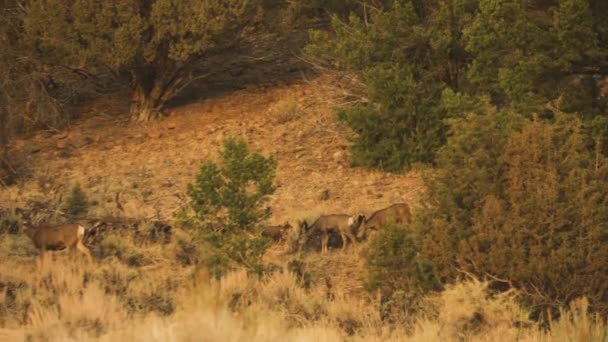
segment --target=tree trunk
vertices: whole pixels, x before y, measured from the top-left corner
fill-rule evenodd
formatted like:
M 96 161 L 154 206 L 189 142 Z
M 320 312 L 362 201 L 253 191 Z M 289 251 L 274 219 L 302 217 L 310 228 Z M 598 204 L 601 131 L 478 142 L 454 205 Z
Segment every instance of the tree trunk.
M 156 96 L 156 92 L 150 91 L 146 91 L 143 87 L 139 86 L 133 92 L 130 112 L 132 121 L 140 123 L 160 118 L 162 115 L 163 105 L 164 105 L 159 96 Z
M 132 120 L 136 122 L 144 122 L 159 118 L 161 117 L 166 103 L 178 94 L 195 79 L 188 73 L 189 69 L 186 67 L 174 67 L 172 68 L 167 66 L 161 67 L 148 66 L 139 68 L 132 73 L 132 81 L 136 86 L 132 93 L 131 114 Z

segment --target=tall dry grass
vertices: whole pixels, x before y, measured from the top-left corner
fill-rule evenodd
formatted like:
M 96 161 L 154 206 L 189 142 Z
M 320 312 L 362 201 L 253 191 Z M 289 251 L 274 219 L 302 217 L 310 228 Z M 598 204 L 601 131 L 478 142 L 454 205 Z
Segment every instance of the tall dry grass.
M 235 271 L 218 281 L 209 278 L 204 269 L 182 265 L 175 257 L 175 244 L 164 248 L 149 246 L 136 246 L 128 236 L 118 245 L 116 236 L 110 238 L 105 248 L 120 251 L 101 253 L 97 265 L 90 266 L 83 262 L 72 263 L 60 253 L 40 271 L 34 264 L 35 253 L 22 237 L 0 238 L 0 329 L 0 341 L 320 341 L 606 341 L 608 337 L 606 322 L 588 313 L 585 300 L 575 301 L 571 307 L 562 311 L 561 318 L 551 321 L 549 330 L 542 330 L 535 322 L 528 320 L 528 314 L 518 303 L 515 291 L 493 296 L 488 289 L 488 283 L 473 279 L 448 287 L 442 293 L 426 298 L 423 302 L 427 309 L 410 318 L 414 323 L 412 330 L 400 323 L 390 324 L 382 320 L 379 313 L 379 303 L 370 298 L 355 295 L 347 285 L 336 286 L 330 290 L 321 282 L 314 282 L 310 288 L 304 288 L 297 276 L 287 271 L 277 272 L 264 278 L 251 277 L 244 271 Z M 141 266 L 117 255 L 136 255 L 139 250 L 154 264 Z M 307 262 L 319 262 L 315 254 Z M 340 260 L 332 255 L 329 260 Z

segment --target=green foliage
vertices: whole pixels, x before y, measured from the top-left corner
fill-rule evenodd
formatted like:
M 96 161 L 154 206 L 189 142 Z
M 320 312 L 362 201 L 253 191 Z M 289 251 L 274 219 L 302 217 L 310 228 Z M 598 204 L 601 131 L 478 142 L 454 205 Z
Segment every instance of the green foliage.
M 608 262 L 608 160 L 601 155 L 587 148 L 582 122 L 574 116 L 558 112 L 553 120 L 525 119 L 521 116 L 488 109 L 484 115 L 472 114 L 451 121 L 451 135 L 446 145 L 438 155 L 438 172 L 427 179 L 428 193 L 417 223 L 417 240 L 423 247 L 423 254 L 434 265 L 434 270 L 444 283 L 458 278 L 460 268 L 483 277 L 488 274 L 507 281 L 526 294 L 526 299 L 537 309 L 553 309 L 578 297 L 587 296 L 595 309 L 606 312 L 605 299 L 608 281 L 605 266 Z
M 434 2 L 402 0 L 390 6 L 369 11 L 366 16 L 352 14 L 346 22 L 335 16 L 332 25 L 335 35 L 311 31 L 311 44 L 305 50 L 328 67 L 349 75 L 355 82 L 343 85 L 352 89 L 351 106 L 339 109 L 340 116 L 357 134 L 352 147 L 354 164 L 398 171 L 416 162 L 433 162 L 439 148 L 445 143 L 447 129 L 444 119 L 458 116 L 471 111 L 470 105 L 480 98 L 488 98 L 491 104 L 501 109 L 513 110 L 529 116 L 536 112 L 546 111 L 546 104 L 561 97 L 561 110 L 579 114 L 588 129 L 597 116 L 608 116 L 608 107 L 599 100 L 598 85 L 608 69 L 608 18 L 606 1 L 592 0 L 528 1 L 459 0 Z M 464 100 L 459 104 L 454 98 Z
M 387 11 L 372 10 L 370 16 L 375 25 L 369 25 L 359 17 L 351 15 L 347 24 L 334 17 L 333 26 L 337 37 L 333 39 L 319 31 L 311 32 L 312 44 L 306 48 L 309 54 L 328 61 L 332 66 L 349 73 L 355 73 L 365 88 L 364 94 L 360 94 L 362 100 L 353 106 L 340 110 L 339 117 L 358 133 L 352 148 L 354 165 L 378 167 L 387 171 L 397 172 L 416 162 L 432 162 L 437 148 L 442 145 L 445 135 L 445 126 L 442 120 L 448 115 L 439 105 L 441 93 L 445 86 L 446 76 L 439 66 L 444 60 L 432 60 L 424 57 L 432 52 L 433 47 L 423 19 L 418 15 L 414 6 L 397 2 L 393 8 Z
M 86 214 L 88 210 L 89 203 L 87 198 L 85 194 L 81 188 L 79 184 L 74 185 L 66 202 L 64 207 L 64 211 L 69 215 L 74 216 L 78 216 Z
M 420 255 L 420 247 L 416 242 L 411 231 L 406 227 L 392 225 L 381 228 L 379 232 L 370 242 L 363 254 L 368 272 L 368 284 L 371 290 L 379 289 L 384 295 L 391 295 L 397 291 L 402 291 L 413 293 L 441 288 L 441 284 L 436 277 L 431 264 Z
M 214 276 L 218 277 L 224 274 L 236 263 L 258 274 L 262 272 L 261 257 L 271 241 L 260 236 L 262 223 L 270 217 L 272 211 L 265 205 L 275 190 L 274 180 L 277 163 L 275 159 L 250 152 L 246 142 L 242 139 L 229 138 L 224 141 L 224 146 L 221 152 L 222 160 L 221 168 L 209 160 L 203 163 L 196 177 L 195 184 L 188 184 L 187 193 L 192 200 L 193 217 L 186 215 L 192 223 L 206 229 L 200 229 L 203 238 L 211 248 L 211 252 L 205 262 Z
M 37 0 L 26 3 L 24 20 L 24 40 L 39 59 L 55 64 L 72 66 L 76 65 L 92 70 L 102 67 L 110 68 L 115 74 L 126 77 L 133 88 L 133 115 L 143 115 L 142 121 L 154 111 L 161 110 L 165 103 L 172 98 L 194 79 L 195 62 L 217 50 L 229 47 L 237 41 L 238 35 L 251 19 L 255 9 L 254 2 L 245 0 L 212 0 L 198 1 L 192 0 L 118 1 L 82 0 L 67 1 L 57 0 Z

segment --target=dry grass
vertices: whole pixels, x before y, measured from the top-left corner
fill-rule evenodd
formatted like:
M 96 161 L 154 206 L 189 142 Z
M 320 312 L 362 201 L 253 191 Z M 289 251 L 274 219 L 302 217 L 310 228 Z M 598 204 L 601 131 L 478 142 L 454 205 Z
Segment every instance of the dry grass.
M 191 341 L 203 339 L 207 341 L 341 341 L 450 341 L 454 340 L 481 341 L 602 341 L 608 337 L 607 323 L 587 313 L 585 300 L 576 301 L 569 310 L 563 311 L 561 320 L 552 321 L 550 332 L 544 332 L 526 318 L 528 314 L 515 303 L 515 292 L 492 297 L 487 293 L 487 283 L 473 280 L 452 286 L 438 296 L 427 299 L 428 306 L 433 306 L 439 314 L 418 317 L 415 329 L 409 332 L 381 321 L 373 301 L 363 300 L 339 292 L 329 297 L 322 285 L 303 289 L 293 274 L 285 271 L 263 279 L 252 278 L 242 271 L 233 272 L 220 281 L 208 280 L 193 284 L 178 276 L 191 270 L 164 269 L 151 275 L 113 261 L 91 268 L 57 260 L 40 273 L 35 272 L 31 263 L 1 261 L 0 277 L 4 283 L 20 283 L 8 296 L 6 285 L 0 298 L 0 308 L 14 310 L 7 315 L 5 311 L 0 328 L 0 340 L 61 341 Z M 164 291 L 175 304 L 175 311 L 167 315 L 151 310 L 140 309 L 133 312 L 117 284 L 109 291 L 107 282 L 122 277 L 122 285 L 136 297 L 145 297 L 156 289 L 164 287 L 167 279 L 175 279 L 178 289 Z

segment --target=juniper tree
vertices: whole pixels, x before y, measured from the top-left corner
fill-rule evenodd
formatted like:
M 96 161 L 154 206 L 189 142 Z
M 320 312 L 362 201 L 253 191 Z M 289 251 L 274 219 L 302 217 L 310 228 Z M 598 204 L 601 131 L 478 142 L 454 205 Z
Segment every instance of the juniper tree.
M 107 68 L 130 84 L 132 102 L 131 109 L 132 118 L 137 121 L 144 121 L 157 117 L 167 102 L 197 78 L 196 63 L 213 53 L 232 46 L 237 42 L 239 35 L 255 13 L 255 1 L 240 0 L 78 0 L 33 0 L 26 4 L 24 18 L 24 39 L 39 58 L 51 63 L 82 68 Z

